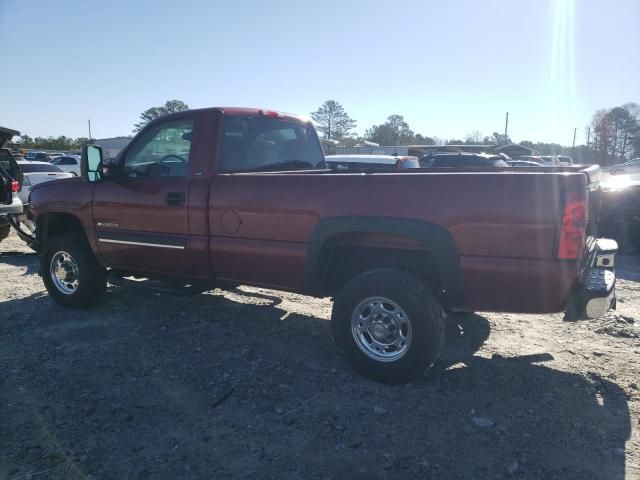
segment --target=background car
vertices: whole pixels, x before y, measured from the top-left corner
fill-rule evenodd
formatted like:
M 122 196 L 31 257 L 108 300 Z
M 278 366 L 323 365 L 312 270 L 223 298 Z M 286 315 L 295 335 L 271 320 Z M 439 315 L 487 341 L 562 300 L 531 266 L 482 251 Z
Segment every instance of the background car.
M 525 155 L 521 156 L 518 156 L 513 159 L 514 160 L 533 162 L 537 163 L 541 165 L 545 164 L 545 163 L 544 159 L 540 156 L 532 155 Z
M 417 157 L 411 156 L 399 156 L 399 157 L 388 155 L 366 155 L 326 155 L 325 159 L 327 166 L 333 170 L 369 170 L 374 169 L 378 170 L 389 169 L 421 168 Z
M 573 165 L 573 162 L 572 157 L 565 155 L 558 155 L 557 158 L 560 166 L 569 166 Z
M 541 167 L 542 165 L 538 163 L 534 162 L 527 161 L 521 160 L 511 160 L 506 162 L 508 165 L 514 167 Z
M 623 164 L 615 165 L 611 167 L 609 171 L 611 175 L 622 175 L 620 174 L 636 175 L 640 174 L 640 158 L 635 158 Z
M 32 161 L 48 161 L 52 158 L 51 157 L 47 152 L 41 151 L 29 151 L 25 157 L 25 160 Z
M 75 176 L 81 176 L 80 163 L 80 157 L 73 155 L 62 155 L 64 156 L 59 156 L 51 160 L 51 164 L 57 166 L 61 171 L 68 172 Z
M 21 201 L 25 204 L 28 202 L 28 197 L 32 186 L 44 182 L 66 178 L 72 178 L 75 176 L 71 173 L 63 172 L 60 168 L 47 162 L 33 161 L 19 161 L 17 162 L 23 174 L 22 187 L 18 194 Z
M 545 156 L 540 156 L 541 160 L 542 159 L 545 166 L 559 166 L 560 164 L 559 160 L 557 156 L 547 155 Z
M 506 167 L 510 166 L 504 161 L 503 156 L 487 154 L 481 154 L 461 152 L 462 153 L 444 153 L 428 155 L 422 158 L 421 163 L 423 167 L 434 168 L 457 168 L 480 167 Z

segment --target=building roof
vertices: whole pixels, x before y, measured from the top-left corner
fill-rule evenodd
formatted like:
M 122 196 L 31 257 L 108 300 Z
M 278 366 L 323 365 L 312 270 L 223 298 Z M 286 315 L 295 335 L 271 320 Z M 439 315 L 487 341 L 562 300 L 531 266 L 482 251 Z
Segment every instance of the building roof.
M 504 146 L 495 147 L 493 150 L 499 153 L 504 153 L 510 156 L 519 155 L 536 155 L 539 153 L 534 149 L 517 144 L 502 145 Z

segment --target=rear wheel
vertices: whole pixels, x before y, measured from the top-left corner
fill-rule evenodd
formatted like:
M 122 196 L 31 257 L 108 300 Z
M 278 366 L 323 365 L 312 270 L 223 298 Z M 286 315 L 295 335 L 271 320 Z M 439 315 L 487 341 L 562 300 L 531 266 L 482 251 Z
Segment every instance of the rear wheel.
M 53 237 L 45 242 L 41 257 L 41 273 L 44 284 L 50 296 L 58 303 L 64 306 L 75 308 L 81 308 L 89 306 L 95 303 L 100 299 L 106 288 L 106 271 L 97 261 L 85 239 L 79 235 L 64 235 Z
M 336 345 L 349 364 L 360 374 L 370 379 L 385 383 L 405 383 L 417 377 L 433 364 L 438 357 L 445 339 L 445 314 L 435 296 L 420 280 L 405 272 L 393 269 L 383 268 L 365 272 L 349 280 L 337 297 L 334 304 L 331 324 Z

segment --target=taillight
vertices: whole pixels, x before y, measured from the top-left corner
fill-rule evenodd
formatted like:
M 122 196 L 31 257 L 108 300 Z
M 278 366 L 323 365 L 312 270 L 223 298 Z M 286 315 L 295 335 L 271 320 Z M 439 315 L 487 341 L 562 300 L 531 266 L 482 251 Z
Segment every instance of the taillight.
M 585 236 L 588 219 L 587 191 L 570 191 L 567 196 L 560 228 L 560 234 L 558 248 L 558 258 L 565 259 L 575 259 L 580 258 L 585 242 Z
M 16 181 L 12 181 L 11 184 L 11 191 L 15 193 L 19 192 L 20 188 L 20 183 Z

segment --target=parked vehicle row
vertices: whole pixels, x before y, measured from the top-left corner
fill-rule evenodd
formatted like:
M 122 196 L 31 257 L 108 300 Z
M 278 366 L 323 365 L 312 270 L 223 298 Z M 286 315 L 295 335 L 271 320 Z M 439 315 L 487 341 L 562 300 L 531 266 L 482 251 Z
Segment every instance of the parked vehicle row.
M 437 153 L 423 157 L 422 162 L 422 166 L 428 168 L 460 168 L 477 167 L 481 168 L 494 167 L 506 167 L 510 166 L 504 160 L 503 156 L 483 153 L 478 154 L 474 153 L 461 152 L 459 153 Z
M 356 170 L 360 171 L 375 170 L 402 169 L 411 168 L 420 168 L 420 164 L 417 157 L 411 156 L 370 155 L 326 155 L 325 158 L 328 168 L 338 171 L 352 171 Z
M 16 161 L 23 174 L 22 187 L 18 193 L 18 195 L 23 204 L 27 204 L 30 191 L 32 186 L 45 182 L 67 178 L 72 178 L 77 175 L 63 171 L 57 166 L 48 162 L 32 161 Z

